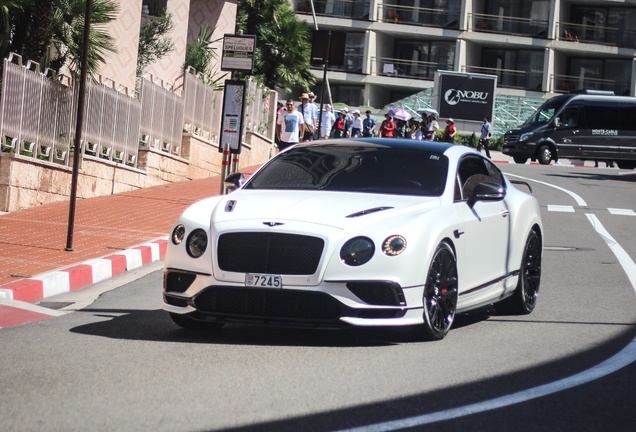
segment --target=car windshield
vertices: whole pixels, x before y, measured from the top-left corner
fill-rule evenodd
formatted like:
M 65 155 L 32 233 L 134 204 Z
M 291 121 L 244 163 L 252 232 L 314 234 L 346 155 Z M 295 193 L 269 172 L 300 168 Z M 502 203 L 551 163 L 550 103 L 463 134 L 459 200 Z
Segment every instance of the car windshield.
M 271 161 L 246 184 L 245 189 L 322 190 L 424 196 L 440 196 L 444 191 L 448 167 L 448 158 L 442 154 L 411 147 L 403 148 L 383 145 L 361 146 L 338 143 L 294 148 L 281 154 Z
M 533 114 L 524 124 L 525 125 L 537 126 L 548 123 L 552 119 L 554 115 L 569 97 L 565 96 L 560 96 L 549 100 L 536 110 Z

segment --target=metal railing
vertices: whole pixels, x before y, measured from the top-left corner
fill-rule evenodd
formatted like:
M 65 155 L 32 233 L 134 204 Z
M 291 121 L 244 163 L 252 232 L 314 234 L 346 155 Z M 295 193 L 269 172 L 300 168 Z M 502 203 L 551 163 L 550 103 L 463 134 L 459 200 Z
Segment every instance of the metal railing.
M 455 12 L 447 9 L 436 9 L 384 4 L 378 4 L 378 21 L 387 23 L 402 24 L 436 27 L 452 29 L 459 29 L 460 15 L 460 10 Z
M 573 91 L 585 89 L 612 91 L 617 95 L 630 95 L 631 93 L 630 89 L 631 83 L 628 81 L 620 81 L 579 76 L 559 75 L 555 74 L 551 76 L 551 86 L 554 92 L 559 93 L 567 93 Z
M 208 140 L 215 141 L 220 127 L 223 95 L 223 91 L 206 84 L 196 73 L 193 68 L 189 68 L 184 75 L 184 97 L 185 101 L 184 114 L 184 130 Z
M 147 79 L 142 79 L 140 95 L 141 109 L 141 116 L 137 141 L 141 146 L 155 149 L 179 156 L 181 152 L 181 145 L 183 133 L 184 115 L 184 101 L 179 95 L 158 85 Z
M 537 72 L 518 70 L 514 70 L 495 68 L 491 68 L 471 66 L 462 66 L 462 72 L 488 74 L 497 76 L 497 86 L 504 88 L 511 88 L 541 91 L 543 79 L 543 72 Z
M 358 0 L 314 0 L 314 11 L 317 16 L 323 16 L 336 17 L 360 20 L 369 19 L 369 2 Z M 294 12 L 301 14 L 312 14 L 311 2 L 308 0 L 294 0 Z
M 467 17 L 473 31 L 524 36 L 536 38 L 548 38 L 548 29 L 549 24 L 547 20 L 537 20 L 528 18 L 508 17 L 503 16 L 474 13 L 470 13 Z
M 556 24 L 557 30 L 557 36 L 559 40 L 574 42 L 591 43 L 621 47 L 633 48 L 636 47 L 636 31 L 623 29 L 616 27 L 608 27 L 604 26 L 564 22 L 560 22 Z
M 433 80 L 437 70 L 443 69 L 447 69 L 447 65 L 441 65 L 434 62 L 426 62 L 383 57 L 371 57 L 371 70 L 373 75 L 392 76 L 394 77 Z

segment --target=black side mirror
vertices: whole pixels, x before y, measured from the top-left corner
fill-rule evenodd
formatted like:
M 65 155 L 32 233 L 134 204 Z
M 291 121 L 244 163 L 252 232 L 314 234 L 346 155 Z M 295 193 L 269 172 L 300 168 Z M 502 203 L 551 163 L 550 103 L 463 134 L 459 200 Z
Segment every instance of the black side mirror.
M 498 201 L 502 200 L 506 196 L 506 192 L 503 186 L 493 182 L 481 182 L 474 188 L 473 192 L 467 201 L 468 206 L 472 208 L 477 201 Z
M 224 181 L 224 185 L 228 193 L 240 188 L 245 184 L 245 175 L 242 173 L 233 173 L 227 177 Z

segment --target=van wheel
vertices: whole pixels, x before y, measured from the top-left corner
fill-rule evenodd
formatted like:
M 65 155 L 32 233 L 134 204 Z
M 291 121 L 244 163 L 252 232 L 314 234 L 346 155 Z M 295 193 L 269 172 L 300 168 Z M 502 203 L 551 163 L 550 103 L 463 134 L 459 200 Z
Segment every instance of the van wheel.
M 540 164 L 543 165 L 547 165 L 551 162 L 552 158 L 552 153 L 549 146 L 543 144 L 540 148 L 539 146 L 537 158 Z
M 621 169 L 632 170 L 636 168 L 636 161 L 616 161 L 617 166 Z
M 526 157 L 518 156 L 513 157 L 515 163 L 520 164 L 524 164 L 526 163 L 528 158 Z

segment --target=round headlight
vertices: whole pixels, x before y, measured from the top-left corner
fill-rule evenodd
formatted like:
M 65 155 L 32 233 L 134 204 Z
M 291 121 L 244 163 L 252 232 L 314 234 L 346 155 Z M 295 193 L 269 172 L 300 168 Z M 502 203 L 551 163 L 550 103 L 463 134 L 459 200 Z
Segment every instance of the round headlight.
M 208 242 L 206 232 L 202 229 L 196 229 L 189 235 L 187 240 L 186 247 L 188 253 L 191 257 L 196 258 L 200 257 L 205 251 L 207 247 Z
M 172 238 L 172 240 L 173 244 L 178 245 L 183 241 L 185 234 L 185 226 L 182 224 L 178 224 L 173 230 L 171 238 Z
M 385 240 L 382 245 L 382 249 L 383 253 L 389 256 L 395 256 L 401 254 L 405 249 L 407 244 L 405 238 L 399 235 L 392 235 Z
M 346 264 L 352 266 L 359 266 L 368 262 L 372 257 L 375 251 L 375 247 L 371 239 L 364 237 L 357 237 L 347 241 L 343 246 L 340 252 L 340 259 Z

